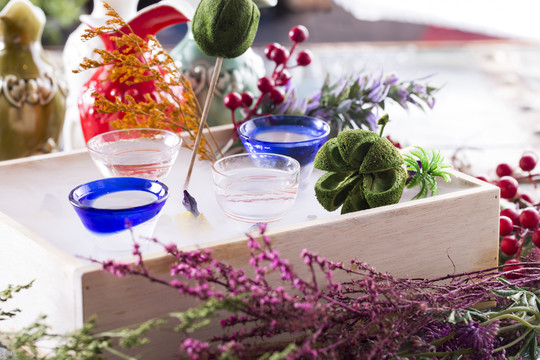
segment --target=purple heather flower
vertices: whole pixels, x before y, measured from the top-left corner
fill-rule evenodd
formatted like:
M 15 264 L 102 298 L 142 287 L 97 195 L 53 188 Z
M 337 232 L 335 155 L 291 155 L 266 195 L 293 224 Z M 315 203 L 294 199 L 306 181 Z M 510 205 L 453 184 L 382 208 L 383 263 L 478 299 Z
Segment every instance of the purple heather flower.
M 461 348 L 470 348 L 474 349 L 474 356 L 469 356 L 470 359 L 479 360 L 486 360 L 490 359 L 494 348 L 494 340 L 499 328 L 497 322 L 490 323 L 485 327 L 474 321 L 468 321 L 470 322 L 457 323 L 455 333 L 456 331 L 455 341 L 461 344 Z

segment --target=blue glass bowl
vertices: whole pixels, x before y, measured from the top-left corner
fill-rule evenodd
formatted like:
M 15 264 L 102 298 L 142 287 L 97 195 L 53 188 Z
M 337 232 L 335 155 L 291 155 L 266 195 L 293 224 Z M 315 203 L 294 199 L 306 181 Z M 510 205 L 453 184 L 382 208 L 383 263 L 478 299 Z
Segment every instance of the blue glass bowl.
M 301 182 L 310 176 L 313 167 L 313 163 L 316 155 L 321 146 L 326 142 L 330 131 L 329 125 L 323 120 L 311 117 L 298 115 L 275 115 L 261 117 L 252 119 L 245 122 L 239 127 L 238 132 L 245 149 L 250 153 L 274 153 L 289 156 L 297 160 L 301 166 Z
M 159 181 L 140 178 L 126 177 L 114 177 L 99 180 L 80 185 L 72 190 L 69 195 L 69 200 L 85 227 L 92 232 L 100 234 L 111 234 L 134 227 L 153 219 L 157 216 L 163 207 L 169 195 L 168 187 Z M 109 200 L 108 204 L 102 199 Z M 116 198 L 111 200 L 111 196 Z

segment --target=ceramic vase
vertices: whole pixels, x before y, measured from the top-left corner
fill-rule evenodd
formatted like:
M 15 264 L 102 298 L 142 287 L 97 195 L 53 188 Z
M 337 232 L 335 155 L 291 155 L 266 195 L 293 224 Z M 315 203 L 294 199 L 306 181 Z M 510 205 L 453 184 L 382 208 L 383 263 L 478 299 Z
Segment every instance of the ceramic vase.
M 89 15 L 83 15 L 80 17 L 81 23 L 69 36 L 66 42 L 63 53 L 63 62 L 65 74 L 69 89 L 69 93 L 66 105 L 66 116 L 63 131 L 63 146 L 64 150 L 69 150 L 84 147 L 85 143 L 81 127 L 79 111 L 77 103 L 78 99 L 81 94 L 84 84 L 88 82 L 96 70 L 88 70 L 78 73 L 73 73 L 73 70 L 77 69 L 85 57 L 90 58 L 95 58 L 94 49 L 103 49 L 105 45 L 99 36 L 84 42 L 81 37 L 87 29 L 104 25 L 106 20 L 106 10 L 103 4 L 103 0 L 94 0 L 92 13 Z M 136 15 L 137 11 L 138 0 L 107 0 L 107 3 L 124 19 L 131 19 Z
M 233 91 L 240 93 L 250 91 L 253 95 L 258 93 L 257 82 L 260 77 L 264 76 L 265 70 L 263 59 L 250 48 L 242 55 L 233 59 L 224 59 L 208 117 L 207 123 L 211 126 L 231 123 L 231 113 L 223 104 L 223 97 Z M 200 104 L 204 104 L 207 94 L 215 62 L 215 58 L 206 55 L 200 51 L 194 40 L 190 24 L 188 22 L 188 30 L 185 37 L 174 47 L 170 54 L 177 66 L 185 75 L 191 83 Z
M 83 87 L 78 102 L 79 114 L 85 143 L 96 135 L 116 129 L 112 124 L 123 118 L 124 113 L 101 113 L 95 108 L 96 93 L 110 101 L 125 101 L 125 95 L 129 95 L 137 102 L 146 102 L 147 95 L 154 99 L 160 98 L 159 91 L 152 80 L 131 85 L 127 83 L 109 79 L 110 66 L 102 66 L 95 71 Z M 167 2 L 163 1 L 144 9 L 128 22 L 129 28 L 118 30 L 124 33 L 132 31 L 142 39 L 147 39 L 148 35 L 155 34 L 165 27 L 189 21 L 194 11 L 193 0 L 177 0 Z M 111 52 L 117 48 L 113 38 L 121 36 L 119 32 L 103 34 L 101 37 L 106 49 Z M 179 96 L 181 96 L 181 89 L 179 89 Z
M 41 152 L 49 152 L 57 148 L 65 114 L 66 90 L 56 69 L 46 57 L 41 44 L 41 36 L 46 19 L 43 11 L 26 0 L 11 0 L 0 13 L 0 84 L 1 88 L 0 99 L 0 160 L 22 157 Z

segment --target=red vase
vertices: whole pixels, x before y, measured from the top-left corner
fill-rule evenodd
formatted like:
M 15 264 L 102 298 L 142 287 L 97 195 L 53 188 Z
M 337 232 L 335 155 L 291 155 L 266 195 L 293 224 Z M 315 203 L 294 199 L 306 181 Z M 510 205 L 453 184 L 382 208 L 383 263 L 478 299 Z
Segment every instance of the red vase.
M 93 75 L 84 86 L 78 101 L 81 124 L 84 137 L 86 142 L 96 135 L 116 129 L 112 126 L 111 121 L 123 119 L 124 113 L 99 113 L 95 106 L 96 97 L 94 91 L 113 103 L 118 97 L 121 101 L 125 101 L 125 96 L 130 95 L 138 102 L 146 102 L 144 94 L 150 94 L 153 100 L 158 101 L 160 94 L 153 81 L 129 85 L 116 81 L 107 80 L 111 66 L 102 66 L 96 70 Z M 188 17 L 174 7 L 167 5 L 158 4 L 141 12 L 128 23 L 134 33 L 143 39 L 147 39 L 147 35 L 154 35 L 160 30 L 171 25 L 183 23 L 189 21 Z M 119 33 L 101 35 L 106 50 L 111 51 L 116 50 L 116 43 L 111 40 L 111 36 L 120 36 Z M 120 32 L 128 32 L 128 28 L 123 28 Z

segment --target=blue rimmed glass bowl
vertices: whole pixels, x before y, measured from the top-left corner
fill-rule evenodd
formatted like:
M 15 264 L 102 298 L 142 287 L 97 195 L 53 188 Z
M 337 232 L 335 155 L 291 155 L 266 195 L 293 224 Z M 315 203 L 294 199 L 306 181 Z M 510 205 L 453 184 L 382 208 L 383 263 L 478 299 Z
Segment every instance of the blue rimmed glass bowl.
M 159 215 L 169 196 L 168 186 L 158 181 L 140 178 L 126 177 L 114 177 L 94 181 L 77 186 L 69 193 L 69 200 L 83 224 L 89 231 L 97 235 L 95 238 L 97 247 L 109 250 L 129 250 L 133 245 L 133 241 L 141 237 L 150 237 L 153 231 Z
M 300 163 L 301 167 L 300 178 L 301 183 L 305 183 L 309 177 L 313 169 L 313 163 L 316 155 L 321 146 L 325 143 L 330 132 L 330 126 L 323 120 L 311 117 L 298 115 L 274 115 L 256 118 L 246 121 L 239 127 L 238 132 L 241 140 L 246 150 L 250 153 L 272 153 L 284 155 L 294 158 Z

